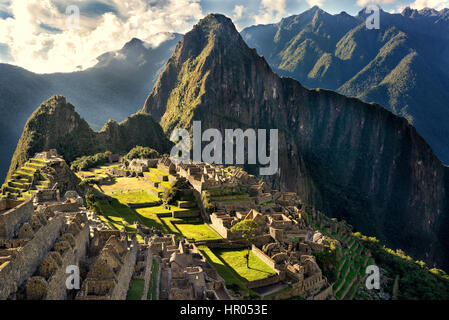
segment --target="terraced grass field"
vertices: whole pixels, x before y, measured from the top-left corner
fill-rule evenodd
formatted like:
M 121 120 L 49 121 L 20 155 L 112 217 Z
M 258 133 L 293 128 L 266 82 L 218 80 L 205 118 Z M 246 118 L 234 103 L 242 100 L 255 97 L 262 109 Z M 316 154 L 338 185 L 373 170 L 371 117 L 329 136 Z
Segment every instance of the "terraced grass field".
M 101 187 L 97 187 L 97 190 L 116 199 L 120 202 L 124 204 L 131 204 L 154 203 L 161 201 L 159 198 L 149 192 L 149 185 L 145 181 L 135 178 L 120 177 L 122 178 L 116 178 L 115 183 L 110 185 L 102 185 Z
M 237 287 L 242 290 L 246 289 L 243 279 L 231 268 L 226 264 L 217 256 L 214 253 L 209 247 L 205 246 L 198 246 L 199 249 L 214 267 L 222 278 L 224 279 L 226 286 L 232 288 L 233 286 Z
M 247 249 L 235 249 L 231 250 L 227 249 L 217 249 L 213 250 L 214 254 L 227 265 L 235 271 L 240 277 L 246 281 L 252 281 L 264 279 L 272 275 L 277 273 L 272 269 L 260 259 L 251 251 L 249 257 L 249 268 L 247 267 L 245 255 L 247 254 Z
M 162 218 L 165 219 L 169 219 L 170 223 L 174 228 L 176 230 L 171 230 L 183 236 L 188 239 L 196 241 L 212 240 L 221 239 L 219 235 L 203 222 L 191 223 L 185 223 L 183 220 L 170 218 Z
M 199 246 L 198 248 L 213 266 L 224 280 L 227 288 L 240 293 L 248 292 L 250 296 L 256 297 L 259 296 L 255 291 L 246 288 L 246 283 L 249 281 L 260 280 L 268 277 L 275 273 L 273 270 L 251 252 L 250 257 L 250 268 L 246 268 L 246 261 L 245 257 L 247 250 L 245 249 L 240 250 L 216 249 L 213 250 L 206 246 Z

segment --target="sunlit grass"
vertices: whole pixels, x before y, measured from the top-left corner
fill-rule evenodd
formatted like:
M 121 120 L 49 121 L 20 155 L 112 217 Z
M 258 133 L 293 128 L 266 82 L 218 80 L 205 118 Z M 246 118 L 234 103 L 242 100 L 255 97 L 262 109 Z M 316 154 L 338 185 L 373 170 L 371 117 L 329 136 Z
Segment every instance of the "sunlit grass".
M 231 250 L 225 249 L 217 249 L 213 251 L 217 257 L 221 259 L 224 263 L 228 265 L 242 278 L 247 281 L 252 281 L 264 279 L 272 275 L 276 274 L 276 272 L 255 255 L 252 251 L 250 251 L 249 260 L 249 267 L 248 269 L 245 256 L 247 253 L 247 249 L 235 249 Z

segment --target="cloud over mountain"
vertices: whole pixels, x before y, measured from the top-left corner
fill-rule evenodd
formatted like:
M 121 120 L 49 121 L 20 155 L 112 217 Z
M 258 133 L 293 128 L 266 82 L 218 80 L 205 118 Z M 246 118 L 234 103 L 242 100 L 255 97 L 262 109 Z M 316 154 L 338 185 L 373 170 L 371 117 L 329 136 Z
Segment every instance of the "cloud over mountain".
M 98 0 L 94 1 L 66 0 L 12 0 L 3 4 L 0 8 L 6 18 L 0 19 L 0 43 L 8 47 L 8 51 L 15 64 L 32 71 L 41 73 L 54 72 L 68 72 L 89 67 L 96 63 L 96 57 L 106 52 L 117 50 L 132 38 L 139 38 L 152 44 L 154 40 L 153 35 L 167 31 L 183 32 L 190 28 L 203 15 L 199 0 L 155 0 L 151 1 L 141 0 Z M 73 5 L 78 6 L 80 14 L 80 21 L 79 28 L 68 28 L 66 20 L 72 16 L 66 13 L 67 8 Z M 160 35 L 156 38 L 159 43 L 164 40 Z

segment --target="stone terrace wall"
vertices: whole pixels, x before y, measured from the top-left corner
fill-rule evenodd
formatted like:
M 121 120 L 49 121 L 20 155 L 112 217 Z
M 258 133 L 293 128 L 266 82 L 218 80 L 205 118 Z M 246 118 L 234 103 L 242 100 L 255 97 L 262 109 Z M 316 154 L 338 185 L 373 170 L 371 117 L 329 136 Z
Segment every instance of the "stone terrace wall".
M 0 211 L 10 210 L 11 209 L 22 203 L 24 201 L 20 201 L 8 199 L 0 199 Z
M 0 272 L 0 300 L 6 300 L 10 294 L 17 291 L 19 286 L 23 284 L 28 278 L 32 276 L 43 260 L 48 251 L 53 247 L 55 241 L 58 237 L 63 226 L 63 217 L 59 216 L 55 216 L 44 226 L 39 229 L 32 240 L 31 240 L 20 250 L 18 255 L 5 267 Z
M 111 295 L 111 300 L 125 300 L 128 292 L 130 282 L 134 273 L 134 268 L 137 260 L 138 244 L 135 239 L 132 244 L 123 261 L 123 264 L 121 268 L 117 279 L 117 283 L 115 286 Z
M 68 203 L 60 203 L 54 204 L 47 206 L 54 212 L 74 212 L 79 211 L 79 204 L 76 202 L 70 202 Z
M 329 297 L 333 295 L 332 286 L 330 286 L 326 288 L 326 289 L 322 291 L 318 294 L 308 299 L 309 300 L 325 300 Z
M 28 200 L 9 210 L 0 214 L 0 238 L 4 238 L 8 239 L 13 238 L 15 234 L 22 224 L 30 220 L 34 211 L 33 205 L 31 200 Z M 0 205 L 6 208 L 11 207 L 14 203 L 8 203 L 9 201 L 2 200 Z
M 277 269 L 276 262 L 265 254 L 265 253 L 256 247 L 257 246 L 252 245 L 252 252 L 260 259 L 266 264 L 269 266 L 279 274 L 280 271 Z
M 275 284 L 281 281 L 281 277 L 278 275 L 273 275 L 264 279 L 257 280 L 250 282 L 248 282 L 245 284 L 247 288 L 251 289 L 263 287 Z

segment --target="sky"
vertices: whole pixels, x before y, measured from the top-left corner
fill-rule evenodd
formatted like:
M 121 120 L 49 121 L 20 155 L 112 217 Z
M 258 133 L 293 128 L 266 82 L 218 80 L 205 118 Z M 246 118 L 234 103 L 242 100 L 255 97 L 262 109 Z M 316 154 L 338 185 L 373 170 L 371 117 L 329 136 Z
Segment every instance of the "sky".
M 274 23 L 279 21 L 284 17 L 300 13 L 315 5 L 332 14 L 336 14 L 345 11 L 354 16 L 368 4 L 375 3 L 381 6 L 384 10 L 392 13 L 400 12 L 407 6 L 418 10 L 426 7 L 438 9 L 449 8 L 449 0 L 282 0 L 102 0 L 0 0 L 0 62 L 16 65 L 37 73 L 68 72 L 82 70 L 95 65 L 97 57 L 106 52 L 118 50 L 126 43 L 135 37 L 147 42 L 149 46 L 155 46 L 170 37 L 172 32 L 183 33 L 188 32 L 197 21 L 209 13 L 222 13 L 231 18 L 239 30 L 252 25 Z

